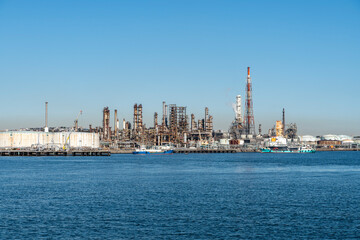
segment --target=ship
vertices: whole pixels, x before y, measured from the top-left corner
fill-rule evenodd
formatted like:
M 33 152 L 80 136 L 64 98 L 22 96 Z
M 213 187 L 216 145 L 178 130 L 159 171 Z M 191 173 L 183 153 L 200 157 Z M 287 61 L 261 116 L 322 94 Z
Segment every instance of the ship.
M 308 145 L 300 145 L 296 143 L 290 142 L 288 142 L 286 138 L 282 137 L 273 137 L 266 147 L 260 149 L 262 153 L 315 153 L 316 151 L 315 149 Z
M 174 150 L 169 146 L 155 146 L 148 148 L 144 146 L 142 146 L 134 151 L 133 150 L 133 154 L 143 155 L 152 154 L 173 154 Z

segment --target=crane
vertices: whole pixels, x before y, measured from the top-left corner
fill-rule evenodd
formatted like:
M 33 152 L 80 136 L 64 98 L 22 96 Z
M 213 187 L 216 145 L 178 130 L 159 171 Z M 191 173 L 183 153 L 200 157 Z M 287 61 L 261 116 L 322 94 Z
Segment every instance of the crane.
M 79 115 L 78 113 L 77 117 L 74 122 L 74 127 L 71 129 L 69 134 L 63 146 L 63 150 L 66 150 L 67 149 L 67 145 L 69 141 L 71 133 L 77 131 L 78 129 L 78 120 L 80 116 L 81 114 L 82 116 L 82 110 L 80 110 Z
M 78 120 L 80 116 L 81 114 L 82 116 L 82 110 L 80 110 L 79 115 L 78 113 L 77 117 L 74 122 L 74 129 L 75 127 L 74 131 L 78 131 Z

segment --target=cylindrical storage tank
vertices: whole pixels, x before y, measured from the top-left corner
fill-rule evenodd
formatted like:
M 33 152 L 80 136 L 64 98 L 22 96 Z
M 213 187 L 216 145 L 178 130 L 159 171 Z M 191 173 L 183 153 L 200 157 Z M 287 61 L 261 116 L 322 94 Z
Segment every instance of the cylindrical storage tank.
M 0 133 L 0 148 L 30 148 L 36 146 L 41 146 L 45 148 L 54 147 L 62 147 L 65 143 L 70 145 L 70 147 L 74 147 L 79 148 L 83 147 L 92 148 L 100 148 L 99 133 L 75 132 L 42 132 L 26 131 L 22 132 L 18 131 L 13 132 L 4 132 Z M 71 137 L 68 139 L 69 135 Z

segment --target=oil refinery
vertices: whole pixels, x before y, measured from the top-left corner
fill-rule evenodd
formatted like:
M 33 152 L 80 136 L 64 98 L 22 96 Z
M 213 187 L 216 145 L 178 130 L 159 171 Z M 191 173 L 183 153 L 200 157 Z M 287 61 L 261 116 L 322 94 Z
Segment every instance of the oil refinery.
M 152 126 L 147 126 L 143 120 L 143 106 L 140 102 L 133 105 L 133 114 L 132 119 L 124 119 L 120 120 L 118 110 L 114 109 L 114 114 L 111 118 L 111 109 L 104 107 L 102 111 L 102 122 L 101 126 L 81 128 L 77 125 L 82 111 L 80 111 L 72 127 L 58 127 L 48 128 L 48 102 L 45 102 L 45 123 L 43 127 L 35 129 L 0 131 L 0 150 L 29 150 L 62 152 L 77 151 L 87 152 L 106 151 L 114 153 L 128 153 L 137 148 L 144 147 L 167 146 L 173 148 L 177 152 L 256 152 L 266 148 L 274 148 L 276 144 L 289 146 L 305 144 L 319 150 L 346 150 L 359 149 L 360 143 L 360 137 L 340 136 L 327 135 L 323 136 L 298 136 L 296 123 L 285 123 L 285 109 L 282 110 L 282 120 L 276 121 L 274 127 L 263 133 L 261 124 L 258 125 L 258 130 L 256 134 L 255 120 L 253 108 L 252 80 L 250 74 L 250 66 L 247 70 L 244 105 L 242 95 L 236 95 L 234 108 L 235 118 L 231 123 L 228 131 L 214 130 L 213 125 L 213 118 L 208 107 L 205 107 L 202 117 L 196 117 L 194 113 L 189 113 L 187 107 L 174 104 L 168 104 L 163 100 L 162 105 L 162 114 L 154 113 Z M 113 124 L 111 127 L 111 119 Z

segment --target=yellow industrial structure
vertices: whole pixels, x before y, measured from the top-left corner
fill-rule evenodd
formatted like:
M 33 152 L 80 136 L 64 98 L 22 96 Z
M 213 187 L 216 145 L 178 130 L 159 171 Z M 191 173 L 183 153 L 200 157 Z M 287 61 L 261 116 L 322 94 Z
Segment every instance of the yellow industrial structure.
M 283 125 L 282 121 L 276 121 L 276 136 L 283 136 Z

